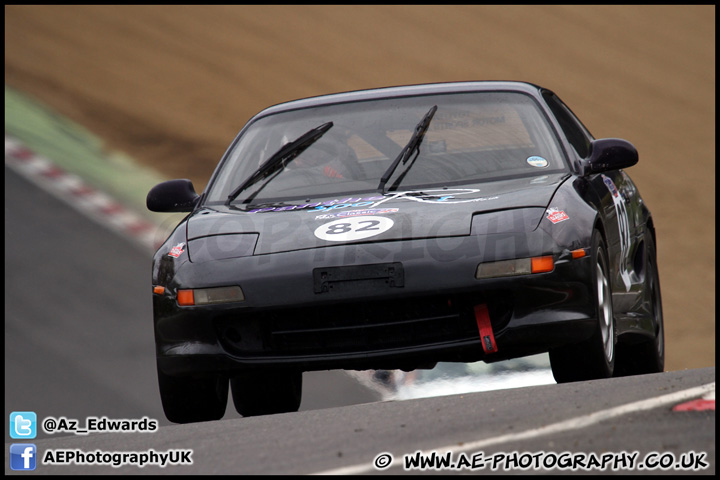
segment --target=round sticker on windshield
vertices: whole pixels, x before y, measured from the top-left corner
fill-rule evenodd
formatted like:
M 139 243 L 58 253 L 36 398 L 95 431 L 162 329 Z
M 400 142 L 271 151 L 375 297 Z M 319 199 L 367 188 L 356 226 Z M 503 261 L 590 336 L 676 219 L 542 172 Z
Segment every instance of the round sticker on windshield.
M 322 240 L 338 242 L 362 240 L 382 233 L 390 229 L 394 223 L 390 218 L 375 216 L 359 216 L 361 217 L 343 218 L 322 225 L 315 230 L 314 235 Z
M 543 168 L 548 166 L 548 161 L 542 157 L 538 156 L 531 156 L 527 158 L 527 163 L 532 166 L 540 168 Z

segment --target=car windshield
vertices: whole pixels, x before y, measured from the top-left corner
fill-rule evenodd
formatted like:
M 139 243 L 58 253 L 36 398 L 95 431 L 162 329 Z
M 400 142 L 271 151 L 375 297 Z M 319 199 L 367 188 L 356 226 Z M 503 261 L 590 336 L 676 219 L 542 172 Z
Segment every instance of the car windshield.
M 546 174 L 566 170 L 565 162 L 555 136 L 545 117 L 532 98 L 524 94 L 508 92 L 477 92 L 379 99 L 325 105 L 283 112 L 258 118 L 249 125 L 233 145 L 208 189 L 206 201 L 208 205 L 228 203 L 239 207 L 249 202 L 253 204 L 315 198 L 348 193 L 403 190 L 472 184 L 493 180 Z M 310 130 L 331 122 L 333 126 L 286 160 L 262 180 L 247 183 L 256 171 L 285 147 Z M 425 124 L 426 130 L 420 139 L 413 133 L 436 105 L 434 113 Z M 414 137 L 413 155 L 403 155 L 401 163 L 396 161 Z M 381 178 L 390 172 L 390 178 L 381 189 Z

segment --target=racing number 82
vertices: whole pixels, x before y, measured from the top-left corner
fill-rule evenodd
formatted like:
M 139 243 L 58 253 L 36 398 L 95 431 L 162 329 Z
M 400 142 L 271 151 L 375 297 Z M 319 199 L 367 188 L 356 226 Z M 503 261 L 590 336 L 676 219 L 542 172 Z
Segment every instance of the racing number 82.
M 337 224 L 333 224 L 329 225 L 326 234 L 331 235 L 349 233 L 347 232 L 353 231 L 353 225 L 349 223 L 341 223 Z M 375 220 L 359 221 L 358 224 L 367 224 L 369 225 L 360 228 L 356 228 L 353 232 L 361 232 L 375 230 L 380 230 L 380 228 L 376 226 L 379 225 L 380 221 Z
M 376 216 L 363 216 L 359 218 L 351 218 L 333 221 L 317 227 L 314 232 L 315 236 L 326 241 L 336 242 L 361 240 L 381 234 L 392 228 L 394 223 L 392 219 L 386 217 Z

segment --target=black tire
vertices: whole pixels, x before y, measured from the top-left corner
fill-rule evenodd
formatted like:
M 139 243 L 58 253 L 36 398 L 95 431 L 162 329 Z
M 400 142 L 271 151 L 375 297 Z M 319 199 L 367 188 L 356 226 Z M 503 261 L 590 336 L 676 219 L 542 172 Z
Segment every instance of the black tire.
M 593 234 L 592 241 L 592 254 L 593 274 L 592 278 L 593 294 L 597 311 L 597 328 L 593 335 L 587 340 L 580 343 L 552 350 L 549 353 L 550 362 L 553 375 L 557 383 L 563 383 L 612 377 L 614 371 L 616 354 L 616 333 L 611 294 L 608 257 L 606 248 L 600 232 L 596 230 Z
M 168 376 L 158 369 L 158 381 L 163 409 L 167 418 L 172 422 L 181 424 L 217 420 L 221 419 L 225 413 L 228 397 L 228 379 L 217 375 L 203 378 Z
M 268 371 L 260 373 L 249 372 L 240 374 L 231 379 L 230 383 L 234 405 L 237 412 L 244 417 L 292 412 L 297 412 L 300 406 L 302 394 L 302 371 Z
M 652 314 L 655 331 L 654 337 L 643 342 L 625 345 L 619 345 L 616 366 L 615 376 L 620 376 L 659 373 L 664 371 L 664 325 L 660 285 L 655 246 L 652 237 L 648 235 L 647 243 L 646 284 L 648 309 Z

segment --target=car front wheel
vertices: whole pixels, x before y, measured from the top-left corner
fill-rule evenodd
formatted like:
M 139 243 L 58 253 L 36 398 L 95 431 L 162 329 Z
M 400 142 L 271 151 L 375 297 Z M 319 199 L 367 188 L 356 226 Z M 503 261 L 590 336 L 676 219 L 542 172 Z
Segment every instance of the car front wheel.
M 593 276 L 592 285 L 596 307 L 597 327 L 592 337 L 581 343 L 551 350 L 549 354 L 552 372 L 557 383 L 562 383 L 612 377 L 614 371 L 616 352 L 615 345 L 616 339 L 609 271 L 608 257 L 606 248 L 600 232 L 596 230 L 593 234 L 592 245 Z
M 180 424 L 216 420 L 221 419 L 225 413 L 228 397 L 228 378 L 217 376 L 210 376 L 202 378 L 166 375 L 158 368 L 158 381 L 163 409 L 167 418 L 172 422 Z
M 265 372 L 246 372 L 231 378 L 230 382 L 234 405 L 238 413 L 244 417 L 282 413 L 298 411 L 301 402 L 302 390 L 302 371 L 267 371 Z

